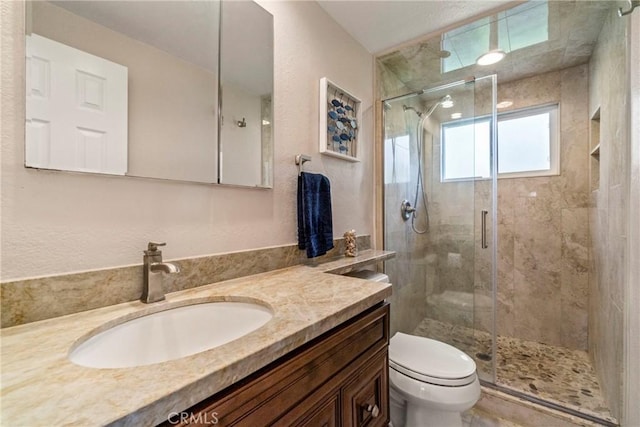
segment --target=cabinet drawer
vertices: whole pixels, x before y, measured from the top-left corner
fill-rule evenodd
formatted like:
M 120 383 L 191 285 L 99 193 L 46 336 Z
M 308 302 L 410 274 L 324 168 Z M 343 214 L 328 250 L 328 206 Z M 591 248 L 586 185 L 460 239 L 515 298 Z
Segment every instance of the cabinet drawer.
M 343 417 L 343 425 L 356 427 L 367 426 L 386 426 L 389 422 L 388 379 L 387 351 L 382 351 L 372 361 L 358 371 L 350 382 L 344 387 L 342 395 Z

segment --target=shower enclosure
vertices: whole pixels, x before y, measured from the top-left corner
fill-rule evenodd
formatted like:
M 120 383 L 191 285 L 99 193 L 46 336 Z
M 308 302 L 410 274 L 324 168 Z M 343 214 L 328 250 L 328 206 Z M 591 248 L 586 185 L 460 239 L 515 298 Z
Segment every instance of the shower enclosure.
M 615 426 L 622 413 L 622 390 L 624 341 L 622 299 L 625 229 L 622 220 L 626 214 L 620 190 L 629 177 L 625 159 L 629 113 L 625 100 L 628 20 L 618 15 L 615 1 L 574 2 L 544 0 L 526 2 L 377 56 L 377 80 L 383 116 L 382 142 L 383 172 L 383 248 L 396 251 L 396 258 L 384 264 L 394 286 L 391 328 L 396 331 L 429 337 L 454 345 L 475 359 L 483 385 L 602 425 Z M 482 54 L 498 49 L 507 56 L 491 66 L 478 64 Z
M 397 251 L 396 259 L 386 263 L 386 270 L 394 284 L 393 304 L 400 308 L 392 318 L 392 330 L 436 339 L 451 344 L 475 358 L 481 380 L 495 382 L 493 286 L 495 271 L 494 225 L 496 200 L 495 158 L 495 131 L 496 77 L 490 76 L 477 79 L 471 78 L 384 101 L 384 232 L 385 249 Z

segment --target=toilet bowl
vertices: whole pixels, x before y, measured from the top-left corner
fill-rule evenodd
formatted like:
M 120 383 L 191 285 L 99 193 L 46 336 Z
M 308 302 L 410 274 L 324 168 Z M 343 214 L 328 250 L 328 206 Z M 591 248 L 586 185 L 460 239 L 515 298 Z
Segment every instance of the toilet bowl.
M 389 346 L 389 363 L 390 405 L 391 427 L 462 427 L 461 413 L 473 407 L 480 398 L 480 386 L 475 363 L 468 355 L 454 347 L 445 343 L 427 338 L 410 335 L 398 332 L 391 338 Z M 352 277 L 381 282 L 389 282 L 388 276 L 369 270 L 363 270 L 345 274 Z
M 452 346 L 432 339 L 414 336 L 398 332 L 390 339 L 389 352 L 390 412 L 393 427 L 462 427 L 461 413 L 474 406 L 480 397 L 480 386 L 476 371 L 476 364 L 468 355 Z

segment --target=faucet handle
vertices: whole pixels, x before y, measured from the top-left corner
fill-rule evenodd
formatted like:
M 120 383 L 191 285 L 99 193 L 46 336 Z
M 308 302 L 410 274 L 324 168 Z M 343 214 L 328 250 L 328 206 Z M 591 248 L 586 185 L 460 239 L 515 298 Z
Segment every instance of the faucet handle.
M 149 242 L 147 251 L 152 252 L 158 251 L 158 247 L 161 246 L 166 246 L 166 243 L 164 242 L 159 243 L 155 242 Z

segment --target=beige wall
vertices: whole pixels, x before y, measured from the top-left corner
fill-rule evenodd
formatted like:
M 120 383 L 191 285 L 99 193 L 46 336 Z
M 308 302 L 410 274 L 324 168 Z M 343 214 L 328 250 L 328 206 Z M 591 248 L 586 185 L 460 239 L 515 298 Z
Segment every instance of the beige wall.
M 625 301 L 625 347 L 624 378 L 625 384 L 622 421 L 622 425 L 640 425 L 640 407 L 637 403 L 637 398 L 640 394 L 640 312 L 638 308 L 640 304 L 640 120 L 630 120 L 630 169 L 629 208 L 629 276 L 626 284 Z M 629 30 L 629 45 L 630 83 L 630 117 L 640 117 L 640 13 L 634 13 L 630 19 Z
M 590 219 L 591 223 L 591 261 L 589 317 L 589 352 L 594 361 L 603 392 L 613 415 L 620 419 L 622 412 L 624 335 L 623 331 L 625 294 L 626 270 L 629 254 L 628 240 L 630 164 L 629 121 L 628 117 L 629 95 L 627 64 L 628 18 L 621 19 L 610 13 L 603 28 L 590 63 L 589 114 L 600 108 L 600 152 L 599 161 L 591 163 L 593 175 L 599 176 L 591 193 Z
M 62 8 L 43 1 L 32 2 L 31 29 L 34 33 L 128 67 L 128 135 L 129 139 L 128 160 L 129 167 L 127 175 L 215 183 L 217 181 L 217 70 L 207 70 L 69 12 Z
M 24 19 L 22 2 L 2 1 L 2 280 L 141 263 L 142 251 L 149 240 L 166 241 L 165 257 L 169 259 L 291 243 L 296 242 L 296 185 L 297 169 L 293 160 L 296 153 L 312 154 L 313 160 L 305 169 L 325 173 L 331 180 L 335 236 L 341 236 L 345 230 L 354 228 L 359 233 L 371 234 L 373 226 L 373 202 L 372 143 L 373 127 L 372 100 L 373 57 L 343 30 L 314 2 L 264 2 L 263 6 L 274 15 L 275 35 L 275 93 L 273 106 L 275 119 L 274 190 L 256 190 L 166 181 L 86 175 L 24 169 Z M 326 76 L 362 99 L 363 116 L 361 163 L 350 163 L 318 155 L 318 107 L 319 79 Z

